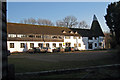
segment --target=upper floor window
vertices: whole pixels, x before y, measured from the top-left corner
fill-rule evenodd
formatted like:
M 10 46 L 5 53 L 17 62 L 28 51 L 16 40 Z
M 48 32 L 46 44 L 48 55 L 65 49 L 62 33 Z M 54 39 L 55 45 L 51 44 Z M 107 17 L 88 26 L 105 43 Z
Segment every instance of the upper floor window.
M 81 36 L 79 36 L 79 39 L 81 39 Z
M 54 39 L 55 39 L 58 37 L 56 36 L 51 37 Z
M 89 40 L 92 40 L 92 37 L 88 37 Z
M 64 30 L 61 32 L 66 33 L 66 31 Z
M 78 34 L 77 30 L 75 33 L 76 34 Z
M 36 38 L 42 38 L 42 36 L 40 35 L 36 35 Z
M 36 36 L 34 35 L 29 35 L 29 37 L 34 38 Z
M 16 37 L 16 34 L 8 34 L 8 37 Z
M 73 39 L 77 39 L 76 35 L 75 37 L 74 35 Z
M 69 31 L 70 34 L 73 34 L 73 31 Z
M 65 36 L 65 39 L 70 39 L 70 36 Z
M 97 38 L 98 37 L 94 37 L 96 41 Z
M 10 43 L 10 48 L 14 48 L 14 43 Z

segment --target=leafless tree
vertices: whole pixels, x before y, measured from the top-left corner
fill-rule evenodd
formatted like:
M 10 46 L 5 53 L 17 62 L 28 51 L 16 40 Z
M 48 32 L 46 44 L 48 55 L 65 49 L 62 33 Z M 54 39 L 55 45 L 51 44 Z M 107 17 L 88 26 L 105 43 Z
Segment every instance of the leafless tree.
M 36 24 L 36 19 L 32 18 L 27 18 L 29 19 L 24 19 L 20 21 L 21 23 L 28 24 Z
M 85 29 L 89 27 L 89 25 L 86 25 L 88 24 L 84 21 L 81 21 L 78 26 L 78 28 L 80 28 Z
M 66 27 L 71 28 L 75 28 L 73 27 L 77 26 L 78 22 L 77 23 L 77 18 L 73 16 L 69 16 L 65 17 L 62 21 L 57 21 L 56 24 L 58 26 Z

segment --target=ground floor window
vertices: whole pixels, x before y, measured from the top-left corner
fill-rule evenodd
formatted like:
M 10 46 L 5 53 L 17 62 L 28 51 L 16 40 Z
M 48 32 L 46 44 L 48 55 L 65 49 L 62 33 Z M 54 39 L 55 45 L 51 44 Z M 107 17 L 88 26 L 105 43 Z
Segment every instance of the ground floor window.
M 43 44 L 42 43 L 38 43 L 39 48 L 40 47 L 43 47 Z
M 70 47 L 71 45 L 71 43 L 65 43 L 66 48 L 67 47 Z
M 56 43 L 53 43 L 53 47 L 56 47 Z
M 91 49 L 92 49 L 92 43 L 88 43 L 88 48 Z
M 10 48 L 14 48 L 14 43 L 10 43 Z
M 62 47 L 62 43 L 59 43 L 59 47 Z
M 20 48 L 25 48 L 25 43 L 20 43 Z
M 49 43 L 46 43 L 46 47 L 49 47 Z
M 97 47 L 97 43 L 95 43 L 95 47 Z
M 30 48 L 33 48 L 34 47 L 34 43 L 30 43 Z
M 102 43 L 99 43 L 99 46 L 102 46 Z
M 78 44 L 74 43 L 74 47 L 77 47 L 77 45 Z

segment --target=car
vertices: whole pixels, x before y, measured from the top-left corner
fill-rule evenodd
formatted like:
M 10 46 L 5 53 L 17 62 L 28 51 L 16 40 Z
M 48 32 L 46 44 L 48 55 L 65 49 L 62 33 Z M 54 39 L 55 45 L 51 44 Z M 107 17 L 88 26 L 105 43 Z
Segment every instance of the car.
M 48 47 L 47 48 L 47 52 L 53 53 L 51 52 L 53 52 L 52 48 Z
M 58 47 L 54 49 L 53 48 L 53 52 L 64 52 L 66 50 L 62 47 Z
M 42 47 L 41 49 L 40 47 L 40 52 L 47 52 L 47 47 Z
M 38 47 L 34 47 L 30 49 L 26 52 L 31 53 L 40 53 L 40 48 Z

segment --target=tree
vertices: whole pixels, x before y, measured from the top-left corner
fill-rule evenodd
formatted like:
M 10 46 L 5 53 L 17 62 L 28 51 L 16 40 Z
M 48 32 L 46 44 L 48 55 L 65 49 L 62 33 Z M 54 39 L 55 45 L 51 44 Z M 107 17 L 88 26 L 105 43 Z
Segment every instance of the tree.
M 40 25 L 44 25 L 53 26 L 54 25 L 50 20 L 44 19 L 40 19 L 40 18 L 36 20 L 37 19 L 31 18 L 27 18 L 29 19 L 24 19 L 20 21 L 21 23 L 28 24 L 35 24 L 33 25 L 37 24 Z
M 44 19 L 40 19 L 40 17 L 37 21 L 38 24 L 40 25 L 44 25 L 53 26 L 54 25 L 50 20 Z
M 107 12 L 107 14 L 105 16 L 106 23 L 109 28 L 111 33 L 112 33 L 112 36 L 110 37 L 115 38 L 115 40 L 119 46 L 120 44 L 120 0 L 119 2 L 115 2 L 108 5 Z
M 78 26 L 78 28 L 80 28 L 85 29 L 89 27 L 85 21 L 81 21 Z
M 77 20 L 77 18 L 73 16 L 69 16 L 65 17 L 61 22 L 60 20 L 56 22 L 56 25 L 59 26 L 71 28 L 75 27 L 78 23 Z
M 29 19 L 24 19 L 20 21 L 21 23 L 28 24 L 36 24 L 36 19 L 32 18 L 27 18 Z

